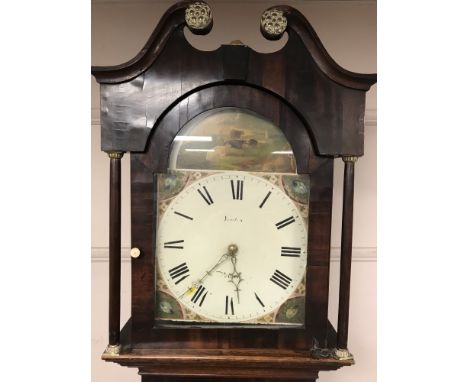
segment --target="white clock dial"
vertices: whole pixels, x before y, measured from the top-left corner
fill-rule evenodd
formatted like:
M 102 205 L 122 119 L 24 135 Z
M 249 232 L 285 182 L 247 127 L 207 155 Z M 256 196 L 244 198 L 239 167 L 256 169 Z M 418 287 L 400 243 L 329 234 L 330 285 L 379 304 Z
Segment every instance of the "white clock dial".
M 186 307 L 207 319 L 219 322 L 238 322 L 252 320 L 277 309 L 295 290 L 304 277 L 307 257 L 307 228 L 295 204 L 281 189 L 262 178 L 247 173 L 227 172 L 208 176 L 193 183 L 173 199 L 160 220 L 157 235 L 157 256 L 160 273 L 174 296 Z

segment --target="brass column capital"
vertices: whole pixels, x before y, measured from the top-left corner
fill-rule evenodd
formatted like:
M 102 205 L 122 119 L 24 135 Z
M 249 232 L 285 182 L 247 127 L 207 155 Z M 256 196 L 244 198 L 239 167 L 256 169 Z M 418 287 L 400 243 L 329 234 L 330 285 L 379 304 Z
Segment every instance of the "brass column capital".
M 121 159 L 123 156 L 125 152 L 119 151 L 109 151 L 107 153 L 110 159 Z
M 354 163 L 357 162 L 358 158 L 357 156 L 351 156 L 345 155 L 347 156 L 342 156 L 343 163 L 344 162 L 350 162 Z

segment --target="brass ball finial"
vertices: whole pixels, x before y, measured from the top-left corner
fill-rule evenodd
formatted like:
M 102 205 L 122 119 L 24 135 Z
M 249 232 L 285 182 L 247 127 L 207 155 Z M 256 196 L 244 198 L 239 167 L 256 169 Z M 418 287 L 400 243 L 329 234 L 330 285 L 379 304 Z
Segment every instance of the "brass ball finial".
M 285 31 L 287 27 L 287 19 L 282 10 L 275 8 L 270 8 L 263 13 L 261 17 L 261 30 L 263 35 L 268 39 L 274 40 L 278 39 L 282 36 Z
M 238 251 L 238 246 L 235 244 L 230 244 L 228 247 L 228 253 L 231 255 L 233 255 L 237 253 Z
M 207 33 L 211 29 L 213 21 L 212 13 L 211 9 L 208 4 L 203 1 L 197 1 L 188 5 L 185 11 L 185 18 L 186 24 L 191 31 L 196 34 L 203 34 Z

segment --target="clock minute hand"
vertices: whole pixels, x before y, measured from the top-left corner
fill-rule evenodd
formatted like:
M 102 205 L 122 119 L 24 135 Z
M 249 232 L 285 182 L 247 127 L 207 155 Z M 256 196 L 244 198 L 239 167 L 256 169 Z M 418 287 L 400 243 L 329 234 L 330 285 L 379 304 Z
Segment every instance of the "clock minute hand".
M 212 268 L 205 272 L 204 276 L 195 282 L 183 293 L 179 296 L 179 298 L 183 297 L 186 294 L 194 290 L 202 283 L 204 279 L 212 274 L 212 272 L 227 260 L 229 256 L 228 254 L 223 254 L 219 259 L 218 261 Z
M 199 282 L 203 281 L 203 279 L 210 275 L 211 275 L 212 272 L 228 259 L 228 254 L 225 254 L 221 256 L 221 257 L 218 261 L 210 270 L 206 271 L 205 275 L 199 280 Z

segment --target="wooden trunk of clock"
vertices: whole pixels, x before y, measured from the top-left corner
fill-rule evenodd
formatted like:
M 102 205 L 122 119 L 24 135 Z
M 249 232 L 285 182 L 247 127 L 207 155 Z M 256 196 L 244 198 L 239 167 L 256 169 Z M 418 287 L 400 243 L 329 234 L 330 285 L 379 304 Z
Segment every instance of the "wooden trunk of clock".
M 120 290 L 120 284 L 115 281 L 118 257 L 115 243 L 120 240 L 120 205 L 111 205 L 111 231 L 113 265 L 111 289 L 111 332 L 110 343 L 118 352 L 104 354 L 104 359 L 140 369 L 143 382 L 178 381 L 211 381 L 220 376 L 226 381 L 316 380 L 319 370 L 333 370 L 353 363 L 352 359 L 335 359 L 330 350 L 336 347 L 337 334 L 328 320 L 328 302 L 333 181 L 333 162 L 336 157 L 356 157 L 363 154 L 363 125 L 365 93 L 376 80 L 375 76 L 348 72 L 341 68 L 329 57 L 309 23 L 299 12 L 289 7 L 276 7 L 275 11 L 287 19 L 288 42 L 280 51 L 269 54 L 260 54 L 243 45 L 224 45 L 215 51 L 204 52 L 194 49 L 186 40 L 183 31 L 192 2 L 181 2 L 172 7 L 163 17 L 140 54 L 128 63 L 115 67 L 93 68 L 93 73 L 101 86 L 102 150 L 110 153 L 131 152 L 131 246 L 139 249 L 139 257 L 132 259 L 132 282 L 131 317 L 116 339 L 115 332 L 117 313 L 115 293 Z M 213 325 L 201 323 L 168 327 L 155 322 L 157 262 L 156 256 L 157 238 L 158 175 L 167 173 L 174 138 L 187 123 L 204 112 L 224 108 L 233 108 L 254 112 L 279 128 L 291 146 L 299 173 L 310 177 L 304 326 L 291 328 L 283 327 L 271 328 L 231 324 Z M 351 213 L 351 227 L 343 226 L 346 243 L 340 304 L 341 332 L 340 348 L 347 348 L 347 331 L 352 222 L 352 179 L 348 177 L 348 191 L 351 195 L 346 211 Z M 207 33 L 211 27 L 211 18 L 203 29 L 186 24 L 196 33 Z M 120 172 L 113 177 L 111 186 L 120 188 Z M 268 33 L 268 27 L 263 27 L 264 36 L 274 39 L 281 36 Z

